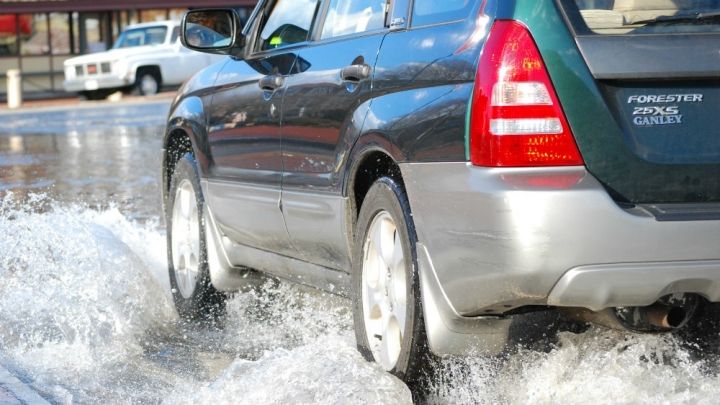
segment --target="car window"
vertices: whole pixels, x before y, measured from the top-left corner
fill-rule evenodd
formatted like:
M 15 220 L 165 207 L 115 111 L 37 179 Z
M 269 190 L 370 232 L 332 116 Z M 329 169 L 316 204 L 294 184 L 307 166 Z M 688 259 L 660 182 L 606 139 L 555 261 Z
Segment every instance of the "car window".
M 314 16 L 317 10 L 319 0 L 277 0 L 274 5 L 263 27 L 259 40 L 258 49 L 263 50 L 274 49 L 287 46 L 307 40 Z
M 381 29 L 384 27 L 387 0 L 332 0 L 326 17 L 321 36 L 322 39 L 333 37 Z
M 122 48 L 138 46 L 163 44 L 165 41 L 167 33 L 167 26 L 155 26 L 151 27 L 131 29 L 124 31 L 117 40 L 113 47 L 114 48 Z
M 570 18 L 575 30 L 584 34 L 659 34 L 705 32 L 720 32 L 720 19 L 718 15 L 720 11 L 720 0 L 562 0 L 561 4 Z
M 413 8 L 412 21 L 413 26 L 427 25 L 459 20 L 467 18 L 471 9 L 474 4 L 474 0 L 415 0 Z

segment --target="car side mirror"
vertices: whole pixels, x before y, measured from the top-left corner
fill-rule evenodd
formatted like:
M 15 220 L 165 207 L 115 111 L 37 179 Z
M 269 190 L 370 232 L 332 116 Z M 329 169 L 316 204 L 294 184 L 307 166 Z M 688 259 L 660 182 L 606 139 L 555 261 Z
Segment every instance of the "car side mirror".
M 242 33 L 242 21 L 236 12 L 231 9 L 205 9 L 201 10 L 193 10 L 186 12 L 182 19 L 181 32 L 181 39 L 182 45 L 191 50 L 207 53 L 228 55 L 239 57 L 243 53 L 245 45 L 245 37 Z

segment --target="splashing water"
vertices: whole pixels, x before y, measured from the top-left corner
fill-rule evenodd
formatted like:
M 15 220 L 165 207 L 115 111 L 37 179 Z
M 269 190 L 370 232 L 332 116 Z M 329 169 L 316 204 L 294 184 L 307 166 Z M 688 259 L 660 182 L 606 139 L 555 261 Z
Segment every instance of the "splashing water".
M 22 206 L 9 194 L 0 203 L 0 361 L 48 398 L 59 403 L 240 403 L 245 404 L 324 403 L 411 403 L 409 389 L 375 365 L 365 362 L 355 349 L 350 306 L 346 299 L 285 283 L 268 283 L 265 288 L 236 294 L 229 300 L 222 327 L 187 324 L 178 320 L 172 306 L 166 272 L 165 237 L 158 223 L 132 223 L 116 208 L 99 211 L 75 205 L 62 204 L 34 195 Z M 720 395 L 720 379 L 716 372 L 717 354 L 701 352 L 671 335 L 639 335 L 594 328 L 583 334 L 561 333 L 556 344 L 548 351 L 517 347 L 504 357 L 491 358 L 476 356 L 441 360 L 435 381 L 430 382 L 428 402 L 445 404 L 664 403 L 716 403 Z
M 347 404 L 361 403 L 384 404 L 407 404 L 411 403 L 409 390 L 396 379 L 364 361 L 353 345 L 351 339 L 330 335 L 320 341 L 292 349 L 276 349 L 268 352 L 258 361 L 237 360 L 231 365 L 213 382 L 196 391 L 178 393 L 164 403 L 170 404 L 179 403 L 268 404 Z
M 239 293 L 229 300 L 223 328 L 189 324 L 179 320 L 172 306 L 167 278 L 165 238 L 157 223 L 132 223 L 116 208 L 98 211 L 75 205 L 60 204 L 35 195 L 20 206 L 9 193 L 0 204 L 0 361 L 45 396 L 58 403 L 203 403 L 209 401 L 224 403 L 410 403 L 410 392 L 401 382 L 363 360 L 355 349 L 351 331 L 352 319 L 348 304 L 344 299 L 288 284 L 270 284 L 262 290 Z
M 143 355 L 137 332 L 162 324 L 174 317 L 161 281 L 151 270 L 163 267 L 165 251 L 162 235 L 151 230 L 151 226 L 139 228 L 129 223 L 117 209 L 99 212 L 50 204 L 44 213 L 33 212 L 34 207 L 48 205 L 36 196 L 24 208 L 15 204 L 10 193 L 2 202 L 2 214 L 0 218 L 0 279 L 0 341 L 12 367 L 27 372 L 36 387 L 64 402 L 99 396 L 108 388 L 121 390 L 127 359 Z
M 381 370 L 379 366 L 367 363 L 356 350 L 352 327 L 352 316 L 347 300 L 293 285 L 268 283 L 260 292 L 253 291 L 236 295 L 228 304 L 224 329 L 218 346 L 241 352 L 243 357 L 235 360 L 213 382 L 205 384 L 198 390 L 194 388 L 179 391 L 164 402 L 168 404 L 182 403 L 273 404 L 336 404 L 345 403 L 410 404 L 410 391 L 398 380 Z
M 440 378 L 432 384 L 429 403 L 478 404 L 659 404 L 665 403 L 714 404 L 720 397 L 720 379 L 714 370 L 717 358 L 715 354 L 697 357 L 696 349 L 673 335 L 649 335 L 607 330 L 602 328 L 592 328 L 584 334 L 563 332 L 558 335 L 558 341 L 550 351 L 545 352 L 519 348 L 512 354 L 502 358 L 467 357 L 442 360 L 440 367 Z

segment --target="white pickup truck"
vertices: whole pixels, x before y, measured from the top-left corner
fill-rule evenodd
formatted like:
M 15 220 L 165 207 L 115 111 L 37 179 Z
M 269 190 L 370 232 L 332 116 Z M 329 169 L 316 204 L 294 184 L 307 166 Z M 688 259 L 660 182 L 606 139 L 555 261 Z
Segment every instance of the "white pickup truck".
M 76 92 L 89 99 L 101 99 L 117 91 L 133 91 L 142 95 L 156 94 L 162 86 L 180 85 L 197 71 L 224 57 L 191 51 L 182 46 L 179 40 L 180 23 L 173 21 L 145 23 L 128 26 L 118 38 L 112 49 L 102 52 L 85 55 L 69 59 L 64 64 L 64 72 L 65 76 L 64 87 L 67 92 Z

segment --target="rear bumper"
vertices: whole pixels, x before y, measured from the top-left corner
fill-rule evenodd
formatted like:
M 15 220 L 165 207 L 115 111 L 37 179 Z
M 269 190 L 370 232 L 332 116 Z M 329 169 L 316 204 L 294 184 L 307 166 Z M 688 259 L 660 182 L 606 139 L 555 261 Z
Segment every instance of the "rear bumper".
M 426 270 L 432 273 L 428 279 L 436 283 L 439 293 L 447 302 L 450 316 L 470 317 L 488 314 L 500 314 L 521 306 L 542 305 L 583 307 L 595 310 L 616 306 L 648 306 L 664 295 L 681 292 L 699 293 L 712 301 L 720 301 L 720 221 L 657 221 L 653 215 L 639 208 L 623 209 L 612 200 L 599 182 L 582 167 L 543 169 L 491 169 L 474 167 L 464 163 L 433 163 L 429 164 L 402 164 L 401 169 L 414 217 L 419 242 L 427 252 Z
M 549 294 L 547 304 L 554 306 L 584 307 L 596 311 L 606 308 L 624 306 L 646 306 L 656 301 L 660 297 L 675 293 L 696 293 L 714 302 L 720 301 L 720 260 L 710 261 L 687 261 L 596 265 L 576 267 L 566 272 Z

